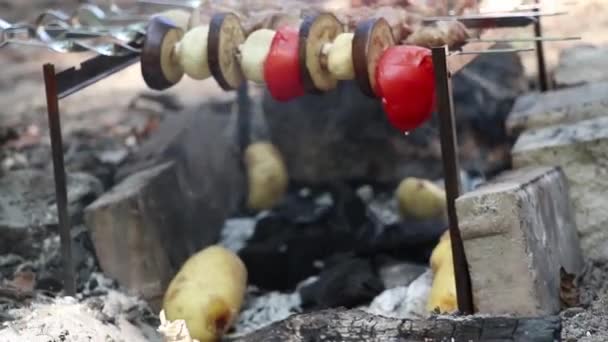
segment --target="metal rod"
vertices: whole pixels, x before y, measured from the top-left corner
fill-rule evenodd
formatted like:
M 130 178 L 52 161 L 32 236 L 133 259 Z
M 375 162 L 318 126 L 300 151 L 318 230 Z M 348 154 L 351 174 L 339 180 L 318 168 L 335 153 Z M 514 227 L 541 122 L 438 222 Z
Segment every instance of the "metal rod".
M 71 232 L 68 211 L 68 204 L 66 178 L 64 163 L 62 135 L 61 130 L 57 81 L 54 66 L 53 64 L 45 64 L 43 67 L 46 95 L 49 127 L 50 133 L 56 197 L 58 219 L 61 247 L 61 252 L 64 271 L 64 291 L 67 296 L 71 296 L 75 295 L 75 279 L 72 259 L 71 236 Z
M 536 41 L 537 61 L 538 69 L 539 85 L 540 91 L 544 92 L 548 90 L 548 83 L 544 52 L 543 41 Z M 542 37 L 542 32 L 541 21 L 540 16 L 534 23 L 534 33 L 536 37 Z M 535 3 L 539 5 L 539 0 L 536 0 Z M 533 11 L 539 12 L 538 8 Z
M 473 314 L 474 310 L 469 271 L 463 244 L 459 228 L 455 205 L 455 201 L 460 193 L 460 178 L 456 132 L 451 84 L 451 75 L 447 63 L 447 46 L 432 48 L 432 55 L 435 72 L 437 103 L 437 108 L 439 116 L 440 139 L 447 201 L 447 208 L 451 245 L 453 256 L 458 308 L 461 314 Z
M 475 50 L 461 51 L 457 51 L 452 54 L 453 55 L 477 55 L 487 54 L 510 53 L 515 53 L 524 52 L 535 51 L 535 49 L 533 48 L 522 49 L 516 48 L 507 48 L 505 49 L 495 49 L 481 50 L 477 51 Z
M 251 128 L 250 101 L 248 89 L 248 82 L 244 82 L 237 90 L 237 101 L 238 111 L 237 118 L 238 136 L 239 146 L 241 153 L 244 153 L 247 147 L 250 143 L 251 136 L 250 135 Z
M 469 43 L 492 42 L 498 43 L 503 42 L 507 43 L 522 42 L 526 42 L 549 41 L 561 41 L 576 40 L 580 40 L 582 37 L 546 37 L 534 36 L 536 37 L 514 38 L 503 38 L 489 39 L 473 38 L 467 39 L 468 44 Z
M 453 16 L 447 16 L 427 17 L 423 18 L 423 22 L 447 21 L 452 20 L 458 20 L 464 25 L 469 28 L 498 28 L 521 27 L 537 22 L 541 16 L 554 16 L 567 14 L 567 12 L 560 12 L 542 13 L 536 9 L 535 11 L 523 12 L 502 12 L 483 14 L 472 14 Z
M 139 61 L 139 53 L 133 53 L 127 56 L 113 57 L 100 55 L 90 59 L 82 63 L 78 69 L 73 67 L 60 72 L 57 76 L 59 98 L 62 99 L 111 75 L 128 67 Z

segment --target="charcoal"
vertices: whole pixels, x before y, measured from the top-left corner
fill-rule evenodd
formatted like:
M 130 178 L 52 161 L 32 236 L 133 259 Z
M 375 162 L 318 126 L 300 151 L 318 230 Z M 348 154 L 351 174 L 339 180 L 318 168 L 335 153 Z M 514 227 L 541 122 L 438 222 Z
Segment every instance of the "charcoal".
M 383 291 L 384 287 L 382 281 L 375 272 L 370 261 L 366 259 L 345 256 L 336 260 L 332 260 L 326 269 L 319 275 L 319 279 L 315 282 L 303 287 L 300 291 L 303 306 L 309 308 L 320 309 L 340 307 L 345 307 L 350 308 L 367 303 Z
M 371 259 L 380 254 L 406 261 L 427 264 L 432 251 L 445 229 L 445 224 L 440 220 L 417 221 L 411 220 L 405 221 L 401 219 L 391 224 L 384 224 L 350 186 L 337 183 L 329 188 L 334 202 L 330 205 L 314 196 L 301 196 L 298 191 L 289 194 L 286 200 L 275 210 L 258 221 L 253 235 L 238 253 L 243 260 L 248 270 L 250 283 L 263 289 L 282 291 L 291 290 L 300 282 L 319 273 L 331 258 L 342 253 L 351 252 L 358 256 Z M 313 214 L 323 212 L 322 216 Z

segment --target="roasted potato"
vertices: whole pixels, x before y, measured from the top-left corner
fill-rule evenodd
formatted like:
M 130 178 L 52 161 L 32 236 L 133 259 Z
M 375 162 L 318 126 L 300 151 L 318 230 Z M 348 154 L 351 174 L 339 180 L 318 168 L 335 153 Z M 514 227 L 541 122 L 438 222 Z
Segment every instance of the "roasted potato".
M 170 283 L 163 299 L 163 309 L 169 321 L 184 320 L 191 336 L 201 342 L 207 342 L 218 341 L 234 322 L 239 312 L 244 299 L 247 281 L 247 271 L 244 264 L 238 256 L 231 251 L 220 246 L 210 246 L 191 256 L 184 264 Z
M 404 216 L 408 216 L 420 219 L 428 219 L 445 217 L 446 213 L 446 195 L 444 190 L 430 181 L 423 179 L 410 177 L 403 180 L 398 187 L 396 191 L 396 195 L 399 205 L 400 212 Z
M 248 195 L 247 206 L 253 210 L 266 210 L 271 208 L 280 201 L 287 189 L 288 181 L 288 177 L 287 170 L 280 153 L 273 144 L 266 142 L 257 142 L 248 146 L 244 155 L 248 176 L 249 190 Z
M 438 244 L 433 251 L 431 258 L 431 267 L 434 273 L 432 286 L 427 305 L 428 312 L 438 309 L 441 313 L 457 311 L 457 302 L 455 278 L 453 263 L 453 257 L 451 247 L 451 241 L 449 237 L 449 232 L 446 231 Z

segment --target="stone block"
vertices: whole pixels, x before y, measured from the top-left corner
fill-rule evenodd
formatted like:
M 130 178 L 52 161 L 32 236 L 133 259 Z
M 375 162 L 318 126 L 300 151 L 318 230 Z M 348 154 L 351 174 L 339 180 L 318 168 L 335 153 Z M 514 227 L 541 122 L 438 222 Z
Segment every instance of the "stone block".
M 576 230 L 573 211 L 571 205 L 567 180 L 559 168 L 539 167 L 505 172 L 471 192 L 459 197 L 456 202 L 458 216 L 471 276 L 474 304 L 479 313 L 497 314 L 538 315 L 557 313 L 560 309 L 560 271 L 562 267 L 568 273 L 579 274 L 583 267 L 583 259 Z
M 90 231 L 100 265 L 106 275 L 116 280 L 133 294 L 141 296 L 155 306 L 159 305 L 166 287 L 183 262 L 192 254 L 217 240 L 225 217 L 220 212 L 204 208 L 187 194 L 188 189 L 184 189 L 176 172 L 177 168 L 172 161 L 132 174 L 85 209 L 85 221 Z
M 608 258 L 608 200 L 605 195 L 608 188 L 608 116 L 581 121 L 574 124 L 558 125 L 536 130 L 527 131 L 520 136 L 512 151 L 513 168 L 518 168 L 530 166 L 561 166 L 569 182 L 572 201 L 576 215 L 576 222 L 585 256 L 594 259 Z
M 602 81 L 608 81 L 608 46 L 604 46 L 584 45 L 580 44 L 564 50 L 560 54 L 559 63 L 554 73 L 554 79 L 556 87 L 567 87 L 579 85 L 587 83 Z
M 554 125 L 571 123 L 602 116 L 608 116 L 608 82 L 598 82 L 542 93 L 532 93 L 521 96 L 516 101 L 506 123 L 507 129 L 510 136 L 516 136 L 525 130 L 541 128 Z

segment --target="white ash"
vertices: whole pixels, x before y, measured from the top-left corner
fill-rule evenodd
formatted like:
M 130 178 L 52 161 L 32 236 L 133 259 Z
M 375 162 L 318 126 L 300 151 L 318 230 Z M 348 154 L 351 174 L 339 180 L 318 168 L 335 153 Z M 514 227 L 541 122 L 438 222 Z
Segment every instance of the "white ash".
M 368 185 L 365 185 L 358 188 L 356 192 L 359 198 L 365 203 L 369 204 L 374 198 L 374 190 L 372 186 Z
M 358 188 L 356 192 L 359 198 L 368 205 L 368 210 L 384 225 L 390 225 L 398 223 L 401 218 L 399 213 L 397 200 L 393 193 L 376 193 L 371 185 L 365 185 Z
M 311 195 L 311 190 L 308 188 L 303 188 L 299 190 L 298 195 L 301 197 L 307 197 Z
M 335 203 L 331 194 L 326 192 L 327 193 L 323 193 L 316 197 L 315 201 L 315 205 L 316 204 L 320 206 L 331 206 Z
M 389 289 L 401 286 L 407 286 L 420 277 L 428 268 L 426 265 L 406 262 L 397 262 L 395 263 L 388 264 L 381 266 L 378 273 L 384 284 L 385 288 Z
M 401 221 L 401 218 L 399 213 L 398 204 L 396 197 L 392 194 L 380 194 L 373 199 L 368 205 L 368 209 L 383 225 L 387 226 L 395 224 Z
M 234 333 L 229 334 L 230 337 L 242 336 L 281 320 L 285 319 L 293 314 L 301 312 L 301 298 L 298 292 L 291 293 L 269 292 L 257 297 L 253 290 L 249 289 L 245 303 L 237 321 L 234 326 Z
M 303 288 L 309 285 L 314 283 L 319 280 L 319 276 L 310 276 L 310 277 L 304 280 L 297 284 L 296 289 L 298 292 Z
M 222 230 L 219 244 L 228 249 L 236 253 L 245 246 L 247 241 L 252 237 L 255 231 L 255 227 L 257 222 L 257 218 L 231 218 L 226 221 Z
M 129 154 L 128 150 L 121 148 L 123 149 L 109 150 L 105 150 L 96 154 L 97 158 L 103 163 L 117 165 L 121 163 L 126 159 Z
M 104 341 L 127 342 L 137 342 L 160 341 L 160 335 L 154 336 L 145 333 L 137 326 L 129 322 L 127 313 L 123 311 L 126 307 L 124 303 L 125 299 L 118 296 L 110 296 L 102 299 L 106 307 L 111 307 L 117 309 L 109 312 L 114 316 L 110 316 L 98 309 L 98 306 L 86 301 L 79 302 L 77 298 L 67 297 L 58 298 L 49 303 L 45 301 L 36 302 L 27 307 L 8 311 L 16 320 L 5 323 L 0 331 L 0 342 L 16 342 L 20 341 L 43 342 L 54 341 L 77 342 Z M 113 303 L 117 297 L 121 303 L 118 305 Z
M 11 310 L 7 313 L 16 320 L 5 323 L 0 331 L 0 342 L 25 341 L 40 342 L 56 341 L 77 342 L 81 341 L 150 342 L 161 342 L 161 336 L 156 330 L 156 315 L 151 312 L 145 302 L 139 298 L 131 296 L 117 289 L 116 282 L 98 273 L 93 273 L 83 291 L 74 298 L 70 297 L 60 297 L 56 299 L 45 297 L 39 297 L 29 306 Z
M 376 315 L 404 319 L 421 319 L 429 316 L 426 306 L 432 285 L 433 275 L 432 270 L 428 269 L 408 286 L 401 286 L 385 290 L 385 291 L 376 297 L 368 307 L 364 307 L 363 310 Z

